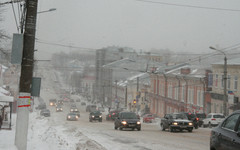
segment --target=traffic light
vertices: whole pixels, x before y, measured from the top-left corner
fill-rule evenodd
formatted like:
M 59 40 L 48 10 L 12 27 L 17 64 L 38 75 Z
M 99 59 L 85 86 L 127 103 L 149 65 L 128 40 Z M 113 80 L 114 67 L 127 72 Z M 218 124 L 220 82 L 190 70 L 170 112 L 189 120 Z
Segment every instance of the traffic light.
M 136 99 L 134 99 L 133 104 L 136 104 Z

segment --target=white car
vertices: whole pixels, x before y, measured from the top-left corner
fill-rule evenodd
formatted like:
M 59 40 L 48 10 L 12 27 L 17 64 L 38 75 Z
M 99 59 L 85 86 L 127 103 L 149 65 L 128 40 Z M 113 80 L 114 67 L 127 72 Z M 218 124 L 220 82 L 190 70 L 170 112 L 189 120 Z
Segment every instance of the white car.
M 207 127 L 208 126 L 209 127 L 216 126 L 224 120 L 225 116 L 221 113 L 209 113 L 205 119 L 203 121 L 203 127 Z

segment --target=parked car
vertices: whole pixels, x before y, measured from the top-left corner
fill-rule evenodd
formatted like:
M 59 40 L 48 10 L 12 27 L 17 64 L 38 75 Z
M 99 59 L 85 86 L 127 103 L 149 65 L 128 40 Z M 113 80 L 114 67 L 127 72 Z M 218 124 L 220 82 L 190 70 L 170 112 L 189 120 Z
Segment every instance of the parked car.
M 204 113 L 196 113 L 196 115 L 199 119 L 199 126 L 200 128 L 203 124 L 203 120 L 206 118 L 206 114 Z
M 221 113 L 211 113 L 207 115 L 207 116 L 203 121 L 203 127 L 211 127 L 216 126 L 224 120 L 225 116 Z
M 52 106 L 56 106 L 57 100 L 55 99 L 50 99 L 49 101 L 49 105 Z
M 89 122 L 92 122 L 94 120 L 99 120 L 97 121 L 102 122 L 102 113 L 99 111 L 92 111 L 94 112 L 90 112 L 89 117 Z
M 57 105 L 56 108 L 56 112 L 62 112 L 63 110 L 62 106 L 61 105 Z
M 240 148 L 240 110 L 234 112 L 221 122 L 217 127 L 212 129 L 210 137 L 210 150 L 239 150 Z
M 86 110 L 86 112 L 90 112 L 95 111 L 97 110 L 97 106 L 95 105 L 87 105 Z
M 199 125 L 199 119 L 194 113 L 184 112 L 183 113 L 187 116 L 188 120 L 189 120 L 193 122 L 193 125 L 195 129 L 198 129 Z
M 152 123 L 155 119 L 154 115 L 152 114 L 145 114 L 143 117 L 143 122 L 150 123 Z
M 141 124 L 140 120 L 137 116 L 136 113 L 132 112 L 121 112 L 117 115 L 119 116 L 115 119 L 114 126 L 114 130 L 115 128 L 117 131 L 118 127 L 121 131 L 123 128 L 131 128 L 133 130 L 136 128 L 139 132 L 141 129 Z
M 161 119 L 161 123 L 160 124 L 162 131 L 166 131 L 164 130 L 167 129 L 171 132 L 178 130 L 180 131 L 184 130 L 188 130 L 188 132 L 192 132 L 193 128 L 193 122 L 189 120 L 188 120 L 187 116 L 183 113 L 174 113 L 172 114 L 165 114 L 164 118 Z
M 44 109 L 40 111 L 40 115 L 46 117 L 50 117 L 50 110 L 48 109 Z
M 78 116 L 76 113 L 71 112 L 67 114 L 67 120 L 73 121 L 77 121 L 79 117 Z
M 113 110 L 109 112 L 106 116 L 106 120 L 109 120 L 107 121 L 111 120 L 115 120 L 118 116 L 118 114 L 122 111 L 118 110 Z

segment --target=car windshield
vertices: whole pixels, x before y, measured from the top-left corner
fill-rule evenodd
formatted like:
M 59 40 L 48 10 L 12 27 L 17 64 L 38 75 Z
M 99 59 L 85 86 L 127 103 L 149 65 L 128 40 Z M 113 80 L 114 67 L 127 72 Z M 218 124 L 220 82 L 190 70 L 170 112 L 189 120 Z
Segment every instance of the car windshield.
M 96 111 L 91 113 L 94 115 L 100 115 L 102 113 L 100 111 Z
M 213 118 L 226 118 L 222 115 L 213 115 Z
M 137 119 L 137 115 L 134 113 L 122 113 L 121 115 L 123 119 Z
M 184 114 L 173 114 L 172 117 L 174 119 L 188 119 L 186 115 Z

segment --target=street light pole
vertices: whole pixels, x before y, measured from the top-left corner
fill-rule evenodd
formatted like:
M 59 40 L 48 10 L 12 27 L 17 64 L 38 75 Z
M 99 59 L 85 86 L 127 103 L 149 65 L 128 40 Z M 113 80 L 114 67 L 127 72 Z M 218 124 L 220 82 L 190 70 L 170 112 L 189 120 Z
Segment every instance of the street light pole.
M 225 116 L 228 115 L 227 106 L 227 59 L 226 55 L 223 51 L 210 46 L 209 48 L 213 50 L 214 50 L 218 51 L 224 55 L 224 78 L 223 76 L 224 84 L 224 91 L 223 106 L 223 113 Z

